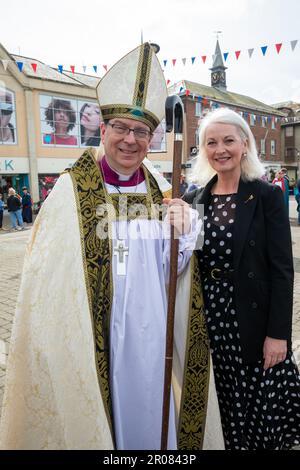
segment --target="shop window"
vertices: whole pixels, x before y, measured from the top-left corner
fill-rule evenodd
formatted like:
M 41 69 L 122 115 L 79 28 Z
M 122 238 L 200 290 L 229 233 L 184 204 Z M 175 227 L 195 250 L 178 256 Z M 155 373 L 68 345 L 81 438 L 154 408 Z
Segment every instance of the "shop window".
M 165 120 L 163 120 L 155 130 L 149 146 L 149 151 L 150 153 L 161 152 L 166 152 L 166 127 Z
M 39 175 L 39 193 L 40 201 L 44 201 L 48 196 L 52 190 L 59 176 L 60 175 Z

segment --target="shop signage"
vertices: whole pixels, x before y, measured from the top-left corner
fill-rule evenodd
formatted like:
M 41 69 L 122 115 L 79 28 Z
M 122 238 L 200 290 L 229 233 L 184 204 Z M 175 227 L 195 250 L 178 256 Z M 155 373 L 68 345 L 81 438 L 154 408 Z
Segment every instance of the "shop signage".
M 16 174 L 25 173 L 25 174 L 29 173 L 29 168 L 28 159 L 26 158 L 21 157 L 17 158 L 6 158 L 1 157 L 0 160 L 0 174 Z

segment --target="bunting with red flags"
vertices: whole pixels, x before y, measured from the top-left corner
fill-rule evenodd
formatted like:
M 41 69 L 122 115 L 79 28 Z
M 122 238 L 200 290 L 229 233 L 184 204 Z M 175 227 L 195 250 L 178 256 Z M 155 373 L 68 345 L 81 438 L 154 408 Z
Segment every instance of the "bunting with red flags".
M 207 57 L 212 57 L 213 61 L 216 59 L 216 55 L 208 56 L 210 55 L 205 54 L 197 56 L 191 56 L 191 65 L 195 65 L 197 63 L 201 63 L 206 64 L 207 60 Z M 20 72 L 24 72 L 23 71 L 24 62 L 13 60 L 0 59 L 5 70 L 7 69 L 9 62 L 14 62 L 17 66 Z M 232 52 L 228 51 L 222 54 L 225 63 L 230 57 L 234 57 L 238 60 L 243 51 L 241 50 L 236 50 Z M 172 64 L 173 67 L 178 66 L 179 62 L 177 57 L 170 60 L 165 58 L 162 62 L 165 69 L 168 64 Z M 282 52 L 284 43 L 282 42 L 276 42 L 273 46 L 278 55 Z M 298 43 L 298 39 L 289 41 L 292 52 L 294 52 L 296 47 Z M 265 58 L 268 48 L 271 49 L 268 45 L 258 47 Z M 37 63 L 25 62 L 29 67 L 30 65 L 32 69 L 35 73 L 37 70 Z M 256 48 L 250 48 L 246 50 L 248 54 L 248 58 L 251 59 Z M 64 65 L 58 65 L 57 70 L 62 74 L 65 68 Z M 186 66 L 187 57 L 182 57 L 180 63 L 184 66 Z M 98 65 L 92 65 L 90 66 L 96 74 L 98 70 Z M 71 65 L 70 68 L 73 75 L 75 72 L 75 65 Z M 101 65 L 107 73 L 108 68 L 108 64 Z M 87 67 L 86 65 L 82 66 L 84 74 L 86 73 Z M 283 50 L 287 51 L 286 46 Z

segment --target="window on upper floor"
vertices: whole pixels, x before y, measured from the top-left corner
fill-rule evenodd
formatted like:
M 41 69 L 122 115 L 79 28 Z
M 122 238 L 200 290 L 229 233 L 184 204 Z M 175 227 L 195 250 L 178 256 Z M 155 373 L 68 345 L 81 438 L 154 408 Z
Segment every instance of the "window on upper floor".
M 159 125 L 155 130 L 149 146 L 149 152 L 153 153 L 158 152 L 165 152 L 166 150 L 166 126 L 165 119 L 163 119 Z
M 263 156 L 266 152 L 265 139 L 261 139 L 260 142 L 260 152 Z
M 202 103 L 198 102 L 196 102 L 195 105 L 195 116 L 200 117 L 202 114 Z
M 285 129 L 285 136 L 288 137 L 292 137 L 294 133 L 294 129 L 293 126 L 286 126 Z
M 15 94 L 11 91 L 4 87 L 5 88 L 0 88 L 0 145 L 12 145 L 17 144 L 16 117 L 15 98 Z
M 270 143 L 270 151 L 271 155 L 275 155 L 276 153 L 276 142 L 275 140 L 271 140 Z
M 255 126 L 256 124 L 256 115 L 252 114 L 250 114 L 250 126 Z

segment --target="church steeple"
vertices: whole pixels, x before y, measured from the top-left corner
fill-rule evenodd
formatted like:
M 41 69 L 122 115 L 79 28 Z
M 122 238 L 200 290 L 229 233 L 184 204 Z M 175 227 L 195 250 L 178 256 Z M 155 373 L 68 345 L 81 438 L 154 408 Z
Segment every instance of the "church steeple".
M 226 83 L 226 74 L 225 70 L 228 68 L 224 66 L 224 65 L 221 51 L 218 39 L 217 40 L 216 47 L 214 57 L 213 65 L 211 69 L 211 86 L 217 88 L 221 90 L 226 91 L 227 88 Z

